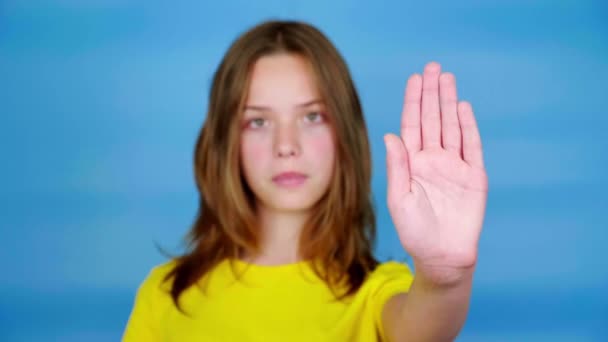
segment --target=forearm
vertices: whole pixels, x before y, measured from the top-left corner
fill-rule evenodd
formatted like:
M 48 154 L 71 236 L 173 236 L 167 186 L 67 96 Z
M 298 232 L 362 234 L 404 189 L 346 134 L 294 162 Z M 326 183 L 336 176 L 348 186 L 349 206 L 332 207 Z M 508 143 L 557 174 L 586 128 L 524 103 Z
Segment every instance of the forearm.
M 453 341 L 456 337 L 464 324 L 468 311 L 474 270 L 472 268 L 447 284 L 437 284 L 426 280 L 423 275 L 415 276 L 414 281 L 400 311 L 401 328 L 408 333 L 401 336 L 407 336 L 407 341 Z

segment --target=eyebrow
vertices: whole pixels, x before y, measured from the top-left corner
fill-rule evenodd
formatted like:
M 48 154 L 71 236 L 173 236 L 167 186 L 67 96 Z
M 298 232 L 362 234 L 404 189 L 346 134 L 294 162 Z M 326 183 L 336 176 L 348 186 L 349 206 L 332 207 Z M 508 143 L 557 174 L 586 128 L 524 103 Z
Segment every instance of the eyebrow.
M 265 111 L 269 111 L 273 108 L 266 106 L 250 105 L 246 105 L 248 106 L 245 106 L 245 110 Z M 298 108 L 302 108 L 310 106 L 314 104 L 321 103 L 323 103 L 323 100 L 319 99 L 314 99 L 309 101 L 299 104 L 294 107 Z

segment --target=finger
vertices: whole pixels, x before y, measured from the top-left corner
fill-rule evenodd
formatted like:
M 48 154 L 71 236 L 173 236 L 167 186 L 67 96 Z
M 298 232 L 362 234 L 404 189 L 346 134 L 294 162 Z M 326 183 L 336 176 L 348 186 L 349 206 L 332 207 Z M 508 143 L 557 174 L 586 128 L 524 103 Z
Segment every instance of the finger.
M 442 73 L 439 78 L 440 109 L 441 117 L 442 147 L 448 151 L 455 153 L 462 158 L 461 151 L 461 130 L 458 118 L 457 109 L 457 89 L 454 75 L 451 73 Z
M 399 198 L 401 194 L 410 192 L 410 180 L 409 159 L 408 152 L 400 138 L 393 134 L 386 134 L 384 138 L 387 154 L 386 160 L 387 164 L 387 197 L 390 199 L 394 199 Z
M 420 114 L 420 110 L 422 90 L 422 77 L 418 74 L 413 74 L 408 80 L 406 88 L 401 121 L 401 136 L 409 153 L 413 153 L 419 151 L 421 148 L 421 135 Z
M 463 154 L 463 159 L 469 164 L 475 167 L 482 168 L 484 167 L 481 140 L 477 124 L 470 103 L 462 100 L 458 105 L 458 114 L 462 135 L 462 142 L 463 146 L 462 150 Z
M 440 65 L 434 61 L 426 65 L 424 72 L 422 90 L 421 116 L 422 134 L 422 149 L 437 147 L 441 147 L 441 123 L 439 103 L 439 96 L 438 92 L 439 84 L 439 76 L 441 69 Z

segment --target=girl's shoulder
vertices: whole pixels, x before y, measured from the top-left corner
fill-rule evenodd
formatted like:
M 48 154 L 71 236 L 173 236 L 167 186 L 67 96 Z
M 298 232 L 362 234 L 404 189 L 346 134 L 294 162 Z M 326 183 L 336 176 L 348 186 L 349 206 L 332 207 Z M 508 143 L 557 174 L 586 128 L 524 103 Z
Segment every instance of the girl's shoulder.
M 367 302 L 371 305 L 371 312 L 375 323 L 379 330 L 380 335 L 384 336 L 382 317 L 383 308 L 390 298 L 398 294 L 407 293 L 413 283 L 414 275 L 407 263 L 391 260 L 379 264 L 368 276 L 360 291 L 362 295 L 369 299 Z
M 162 280 L 166 275 L 172 271 L 177 264 L 177 260 L 176 259 L 172 259 L 155 265 L 150 269 L 146 279 L 157 280 Z
M 371 299 L 372 304 L 376 307 L 374 311 L 379 314 L 386 301 L 396 294 L 409 292 L 414 279 L 414 275 L 407 263 L 392 260 L 381 263 L 369 274 L 360 290 L 361 294 Z
M 390 260 L 383 262 L 379 263 L 371 274 L 377 276 L 377 277 L 398 275 L 409 274 L 414 274 L 407 263 L 394 260 Z
M 140 284 L 138 290 L 138 296 L 142 297 L 146 297 L 151 300 L 161 297 L 166 297 L 167 292 L 169 292 L 171 287 L 171 281 L 166 279 L 166 276 L 173 270 L 177 263 L 178 262 L 174 259 L 157 264 L 151 267 L 143 280 Z
M 414 274 L 408 264 L 400 261 L 391 260 L 380 263 L 376 267 L 368 276 L 366 282 L 368 286 L 379 289 L 387 286 L 395 286 L 402 289 L 405 288 L 409 289 L 414 277 Z

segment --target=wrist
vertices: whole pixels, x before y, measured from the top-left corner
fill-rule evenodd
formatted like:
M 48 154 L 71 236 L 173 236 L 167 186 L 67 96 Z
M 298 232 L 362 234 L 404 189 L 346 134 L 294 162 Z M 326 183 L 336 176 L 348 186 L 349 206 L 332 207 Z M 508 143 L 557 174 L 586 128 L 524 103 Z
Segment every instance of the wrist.
M 455 287 L 458 287 L 463 284 L 470 284 L 474 274 L 475 266 L 463 267 L 440 266 L 414 262 L 415 274 L 415 279 L 426 288 L 433 289 L 443 289 Z

